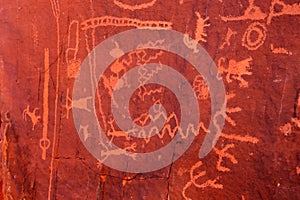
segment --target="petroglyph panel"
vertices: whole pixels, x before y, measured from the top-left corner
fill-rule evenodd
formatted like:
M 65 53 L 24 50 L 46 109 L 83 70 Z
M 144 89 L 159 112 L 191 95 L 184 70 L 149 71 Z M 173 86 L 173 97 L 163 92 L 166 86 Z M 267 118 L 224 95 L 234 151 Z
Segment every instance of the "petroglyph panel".
M 299 156 L 300 126 L 300 67 L 299 63 L 300 49 L 300 5 L 298 0 L 240 1 L 220 0 L 210 1 L 184 0 L 172 1 L 150 0 L 65 1 L 57 0 L 42 0 L 37 3 L 28 0 L 3 2 L 0 14 L 1 33 L 0 48 L 0 93 L 2 164 L 2 193 L 0 199 L 189 199 L 300 199 L 298 186 L 300 170 Z M 182 140 L 194 137 L 192 144 L 178 159 L 161 169 L 144 173 L 128 173 L 114 169 L 104 164 L 109 161 L 113 164 L 120 162 L 120 158 L 126 154 L 128 167 L 139 159 L 139 155 L 158 151 L 176 140 L 172 156 L 176 157 L 182 148 Z M 196 126 L 186 121 L 187 127 L 180 126 L 188 117 L 182 117 L 183 107 L 171 88 L 151 82 L 152 78 L 165 73 L 164 80 L 171 86 L 178 84 L 182 88 L 189 84 L 199 109 L 199 119 Z M 210 63 L 203 63 L 202 69 L 224 84 L 226 100 L 223 112 L 212 113 L 214 103 L 212 93 L 216 86 L 209 84 L 211 77 L 198 73 L 195 66 L 185 58 L 196 58 L 203 48 L 212 59 Z M 148 37 L 109 41 L 115 35 L 132 29 L 141 31 L 145 30 L 162 31 L 168 30 L 180 32 L 183 37 L 168 39 L 151 39 L 137 44 L 134 51 L 126 52 L 126 46 Z M 115 93 L 134 86 L 133 81 L 138 85 L 130 97 L 128 105 L 128 115 L 134 126 L 123 130 L 111 109 L 121 110 L 123 103 Z M 211 131 L 218 133 L 209 139 L 216 144 L 206 156 L 199 158 L 200 148 Z M 90 119 L 73 115 L 78 110 L 83 114 L 95 114 L 98 123 L 108 141 L 99 139 L 99 127 L 90 125 Z M 88 73 L 80 92 L 73 90 L 84 63 L 88 65 Z M 175 77 L 164 71 L 165 64 L 181 75 L 187 81 L 175 83 Z M 185 57 L 168 51 L 177 43 L 183 43 L 180 50 L 191 52 Z M 98 153 L 99 160 L 88 151 L 82 142 L 102 148 Z M 100 55 L 95 54 L 94 48 L 108 41 L 107 50 Z M 168 159 L 173 161 L 173 157 L 161 154 L 151 159 L 163 162 Z M 125 75 L 137 68 L 134 81 Z M 113 58 L 112 63 L 104 63 L 101 56 Z M 109 66 L 101 74 L 97 74 L 98 67 Z M 188 92 L 182 91 L 181 97 L 188 100 Z M 224 118 L 224 127 L 220 129 L 218 122 Z M 79 131 L 73 123 L 80 120 Z M 147 64 L 158 64 L 150 69 Z M 73 98 L 75 91 L 79 94 L 78 98 Z M 189 114 L 197 112 L 194 108 Z

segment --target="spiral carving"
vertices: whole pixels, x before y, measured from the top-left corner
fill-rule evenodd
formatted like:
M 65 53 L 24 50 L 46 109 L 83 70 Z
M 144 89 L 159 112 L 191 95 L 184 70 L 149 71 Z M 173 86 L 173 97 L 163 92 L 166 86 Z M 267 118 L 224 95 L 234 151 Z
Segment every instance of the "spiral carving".
M 157 84 L 167 88 L 175 95 L 180 105 L 180 127 L 170 142 L 166 145 L 154 151 L 136 153 L 119 147 L 111 142 L 98 122 L 95 108 L 96 92 L 95 86 L 99 82 L 100 76 L 114 61 L 117 58 L 127 53 L 140 49 L 154 49 L 170 52 L 187 60 L 197 71 L 204 79 L 209 89 L 211 100 L 211 119 L 207 133 L 199 151 L 199 157 L 202 158 L 207 155 L 216 143 L 224 125 L 226 102 L 226 98 L 224 86 L 217 68 L 207 52 L 198 43 L 196 48 L 200 51 L 195 52 L 183 43 L 185 35 L 172 30 L 134 29 L 128 31 L 122 32 L 107 39 L 95 47 L 82 63 L 78 75 L 75 80 L 72 99 L 77 102 L 81 99 L 91 98 L 87 109 L 81 109 L 80 106 L 73 107 L 73 117 L 76 129 L 84 145 L 90 153 L 104 164 L 110 167 L 121 171 L 135 173 L 141 173 L 153 171 L 166 167 L 177 159 L 188 149 L 199 129 L 199 124 L 200 112 L 196 94 L 190 84 L 182 74 L 178 71 L 169 66 L 158 63 L 149 63 L 142 66 L 150 71 L 160 68 L 159 72 L 143 82 L 143 84 Z M 141 85 L 137 80 L 139 76 L 139 66 L 136 66 L 126 72 L 118 81 L 114 87 L 111 96 L 115 99 L 111 103 L 111 112 L 116 123 L 120 129 L 130 137 L 142 138 L 154 136 L 155 132 L 151 128 L 161 129 L 166 122 L 166 118 L 151 119 L 151 122 L 145 126 L 141 126 L 137 124 L 132 120 L 129 110 L 130 99 L 132 95 Z M 162 113 L 167 113 L 163 105 L 154 105 L 149 109 L 149 113 L 154 115 L 157 111 L 156 107 L 159 106 Z M 79 132 L 83 121 L 89 123 L 84 135 Z M 90 61 L 92 56 L 94 60 L 96 68 L 93 70 L 90 69 Z M 125 86 L 123 85 L 125 79 L 129 83 Z M 118 44 L 118 50 L 114 49 L 116 44 Z M 110 152 L 111 156 L 107 156 L 106 152 Z M 87 135 L 91 139 L 87 140 Z M 138 133 L 147 133 L 146 135 Z

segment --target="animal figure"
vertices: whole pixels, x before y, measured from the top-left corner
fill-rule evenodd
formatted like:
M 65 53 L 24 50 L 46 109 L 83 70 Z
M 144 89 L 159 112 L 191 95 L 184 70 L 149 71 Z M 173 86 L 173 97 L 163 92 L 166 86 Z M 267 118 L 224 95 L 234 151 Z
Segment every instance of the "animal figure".
M 27 117 L 29 117 L 32 123 L 32 130 L 34 130 L 37 123 L 40 121 L 41 117 L 42 116 L 39 116 L 35 113 L 39 110 L 38 108 L 34 108 L 32 112 L 30 110 L 29 104 L 23 112 L 22 117 L 23 115 L 23 120 L 27 121 Z
M 198 13 L 200 12 L 195 12 L 196 15 L 198 19 L 197 20 L 196 30 L 195 33 L 195 40 L 199 42 L 201 41 L 203 42 L 207 42 L 206 40 L 207 34 L 205 32 L 205 27 L 209 27 L 211 25 L 208 23 L 209 17 L 206 17 L 205 19 L 201 17 L 202 16 Z
M 221 57 L 218 61 L 218 67 L 221 73 L 225 73 L 227 74 L 226 77 L 227 82 L 231 84 L 232 80 L 236 80 L 240 82 L 239 86 L 242 87 L 248 87 L 248 82 L 243 79 L 242 76 L 245 75 L 252 75 L 252 72 L 248 71 L 251 69 L 250 64 L 253 59 L 250 57 L 245 59 L 241 61 L 237 61 L 233 59 L 229 60 L 228 65 L 226 68 L 224 65 L 226 63 L 226 59 L 223 57 Z

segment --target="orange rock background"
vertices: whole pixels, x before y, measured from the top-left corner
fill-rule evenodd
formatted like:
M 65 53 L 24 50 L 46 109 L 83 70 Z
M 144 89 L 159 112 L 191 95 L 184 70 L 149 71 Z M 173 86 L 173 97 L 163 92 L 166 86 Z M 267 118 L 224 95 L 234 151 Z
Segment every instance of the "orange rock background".
M 128 0 L 76 1 L 45 0 L 37 2 L 23 1 L 2 1 L 0 12 L 0 81 L 1 87 L 0 92 L 2 163 L 2 190 L 4 199 L 258 199 L 299 199 L 300 189 L 300 56 L 300 4 L 297 0 L 239 1 L 219 0 L 207 1 L 185 0 L 172 1 L 152 0 L 141 0 L 133 2 Z M 201 44 L 214 60 L 222 76 L 227 94 L 227 114 L 226 123 L 216 147 L 203 160 L 197 157 L 210 118 L 209 113 L 210 106 L 209 93 L 202 79 L 191 68 L 190 64 L 179 58 L 166 52 L 143 51 L 125 55 L 117 60 L 104 74 L 109 78 L 118 78 L 131 67 L 149 62 L 163 62 L 181 72 L 190 82 L 198 97 L 203 127 L 187 152 L 178 160 L 166 168 L 150 173 L 131 174 L 115 170 L 103 165 L 89 154 L 81 142 L 74 126 L 70 101 L 71 93 L 74 82 L 74 75 L 87 55 L 97 44 L 118 33 L 136 27 L 131 24 L 110 24 L 104 23 L 86 28 L 97 17 L 108 19 L 115 17 L 144 21 L 162 21 L 168 23 L 172 29 L 186 34 Z M 137 91 L 131 101 L 131 115 L 136 119 L 148 109 L 156 100 L 160 100 L 166 107 L 169 113 L 174 112 L 179 115 L 178 102 L 169 89 L 149 84 L 144 90 Z M 173 137 L 166 135 L 161 139 L 157 137 L 149 142 L 129 140 L 117 136 L 113 141 L 124 148 L 131 147 L 135 141 L 138 145 L 135 151 L 150 151 L 170 141 Z M 103 106 L 105 117 L 109 118 L 110 91 L 106 83 L 100 82 L 98 87 L 103 93 Z M 115 127 L 107 120 L 99 121 L 102 126 Z M 170 120 L 169 124 L 173 129 L 177 124 Z M 134 57 L 132 62 L 126 63 L 130 56 Z M 157 89 L 156 94 L 146 93 Z

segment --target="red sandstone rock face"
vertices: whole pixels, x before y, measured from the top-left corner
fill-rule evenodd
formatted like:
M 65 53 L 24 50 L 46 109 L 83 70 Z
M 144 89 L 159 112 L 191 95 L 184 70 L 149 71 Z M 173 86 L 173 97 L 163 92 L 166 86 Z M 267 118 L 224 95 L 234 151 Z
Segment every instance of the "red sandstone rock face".
M 3 2 L 0 11 L 1 32 L 0 58 L 1 108 L 2 179 L 4 199 L 220 199 L 300 199 L 300 165 L 299 161 L 300 127 L 300 29 L 300 2 L 290 0 L 254 1 L 189 1 L 185 0 L 171 1 L 138 1 L 134 4 L 128 0 L 93 1 L 83 2 L 76 1 L 68 2 L 56 0 L 33 2 L 24 0 L 20 1 Z M 172 29 L 187 35 L 199 42 L 214 60 L 222 77 L 227 95 L 226 120 L 222 133 L 215 147 L 205 158 L 199 159 L 198 154 L 210 120 L 210 94 L 202 77 L 182 58 L 164 51 L 140 50 L 123 55 L 117 47 L 112 54 L 119 58 L 106 70 L 98 84 L 101 100 L 96 102 L 98 122 L 113 143 L 128 151 L 137 152 L 150 152 L 160 148 L 167 144 L 173 139 L 173 135 L 166 133 L 160 137 L 156 136 L 148 140 L 124 137 L 121 130 L 111 118 L 111 91 L 117 80 L 131 68 L 151 62 L 160 63 L 171 66 L 178 71 L 189 81 L 197 96 L 201 113 L 201 128 L 189 149 L 176 161 L 163 169 L 146 173 L 126 173 L 106 166 L 91 155 L 80 139 L 76 130 L 72 113 L 72 91 L 77 72 L 82 62 L 95 46 L 110 37 L 123 31 L 135 28 L 146 28 L 150 25 Z M 132 96 L 129 109 L 131 116 L 140 125 L 147 125 L 149 121 L 148 108 L 159 100 L 165 108 L 169 117 L 172 112 L 180 119 L 180 104 L 170 89 L 153 84 L 138 88 Z M 173 130 L 179 125 L 173 117 L 164 125 Z M 187 37 L 182 41 L 195 52 L 195 44 Z M 83 127 L 81 135 L 88 134 Z

